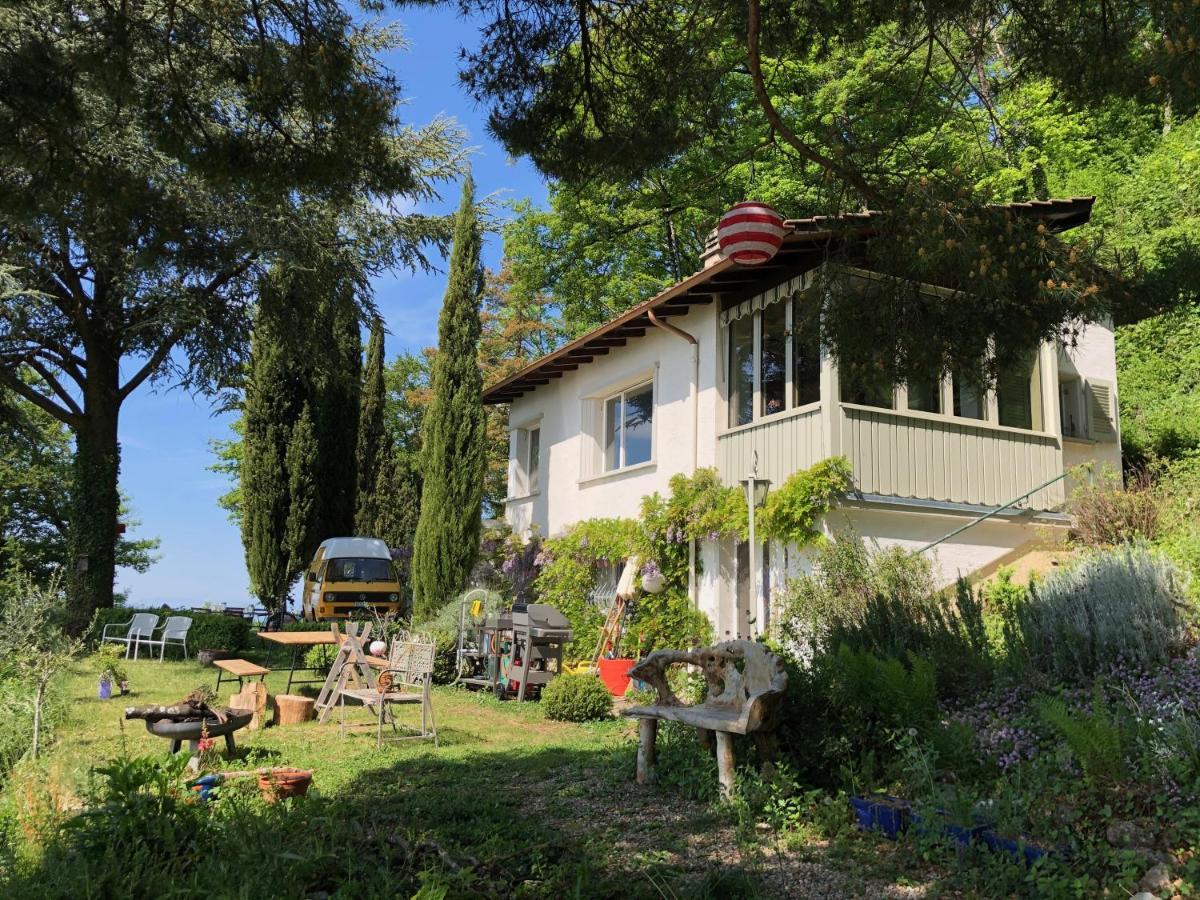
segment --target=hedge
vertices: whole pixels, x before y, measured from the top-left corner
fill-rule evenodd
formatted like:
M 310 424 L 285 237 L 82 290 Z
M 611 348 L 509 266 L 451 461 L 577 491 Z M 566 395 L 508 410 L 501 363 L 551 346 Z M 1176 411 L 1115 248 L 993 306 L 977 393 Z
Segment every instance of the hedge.
M 99 610 L 88 637 L 89 646 L 99 645 L 102 630 L 105 625 L 128 622 L 135 613 L 145 612 L 159 616 L 168 615 L 183 615 L 192 619 L 192 625 L 187 636 L 188 655 L 194 658 L 199 649 L 220 649 L 235 653 L 239 652 L 248 645 L 251 634 L 250 622 L 243 618 L 211 613 L 200 613 L 183 610 L 143 609 L 128 607 L 116 607 Z M 178 654 L 178 651 L 168 651 L 168 655 Z

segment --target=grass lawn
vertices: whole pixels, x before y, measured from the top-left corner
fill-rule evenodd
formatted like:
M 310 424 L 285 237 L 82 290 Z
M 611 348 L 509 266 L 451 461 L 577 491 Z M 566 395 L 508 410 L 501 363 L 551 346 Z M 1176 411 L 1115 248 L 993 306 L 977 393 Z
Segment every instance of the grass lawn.
M 231 789 L 213 806 L 110 808 L 99 828 L 106 843 L 100 863 L 61 838 L 51 811 L 72 812 L 94 778 L 92 768 L 118 757 L 166 757 L 167 742 L 147 733 L 141 721 L 123 721 L 123 706 L 174 702 L 200 683 L 214 684 L 216 671 L 188 662 L 142 661 L 128 664 L 132 697 L 98 700 L 93 666 L 83 662 L 69 679 L 70 713 L 47 760 L 14 776 L 2 804 L 28 843 L 11 891 L 30 896 L 122 896 L 157 878 L 162 895 L 242 897 L 440 896 L 924 896 L 927 886 L 902 886 L 888 873 L 888 855 L 832 852 L 824 839 L 781 839 L 773 830 L 698 796 L 715 781 L 715 765 L 668 737 L 659 757 L 665 783 L 650 788 L 635 784 L 632 724 L 617 720 L 587 725 L 548 722 L 536 703 L 516 704 L 447 687 L 434 690 L 440 745 L 412 740 L 375 749 L 373 728 L 339 738 L 336 720 L 238 734 L 239 760 L 220 763 L 227 768 L 290 764 L 315 771 L 311 798 L 267 807 L 250 787 Z M 271 692 L 283 692 L 287 668 L 282 663 L 266 680 Z M 420 708 L 404 707 L 398 714 L 411 723 Z M 373 719 L 360 708 L 353 717 L 364 725 Z M 118 840 L 126 826 L 134 836 L 126 845 Z

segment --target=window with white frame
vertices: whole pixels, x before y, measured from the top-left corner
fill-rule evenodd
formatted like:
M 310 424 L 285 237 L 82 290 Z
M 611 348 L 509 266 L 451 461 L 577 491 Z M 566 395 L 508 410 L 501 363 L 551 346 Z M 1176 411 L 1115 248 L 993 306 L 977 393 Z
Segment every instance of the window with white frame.
M 1060 424 L 1063 437 L 1084 439 L 1088 437 L 1088 429 L 1086 415 L 1086 406 L 1084 398 L 1084 385 L 1082 379 L 1060 374 L 1059 389 Z
M 538 491 L 540 487 L 540 427 L 532 427 L 528 431 L 525 465 L 527 486 L 530 493 Z
M 537 492 L 540 488 L 541 429 L 540 423 L 518 428 L 514 431 L 513 463 L 509 496 L 516 497 L 526 496 Z
M 809 294 L 798 293 L 759 306 L 753 304 L 726 312 L 728 427 L 735 427 L 820 401 L 820 345 L 817 324 L 804 305 L 814 302 Z
M 603 453 L 604 471 L 612 471 L 647 462 L 653 458 L 653 382 L 649 381 L 629 388 L 604 399 Z

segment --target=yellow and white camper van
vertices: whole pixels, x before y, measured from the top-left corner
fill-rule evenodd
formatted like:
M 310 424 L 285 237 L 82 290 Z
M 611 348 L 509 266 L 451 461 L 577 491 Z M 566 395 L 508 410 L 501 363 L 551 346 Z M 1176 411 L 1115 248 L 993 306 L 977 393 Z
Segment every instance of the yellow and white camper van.
M 401 588 L 389 550 L 381 539 L 362 537 L 330 538 L 322 542 L 305 574 L 303 593 L 303 618 L 311 621 L 348 618 L 352 615 L 373 612 L 380 615 L 402 613 Z

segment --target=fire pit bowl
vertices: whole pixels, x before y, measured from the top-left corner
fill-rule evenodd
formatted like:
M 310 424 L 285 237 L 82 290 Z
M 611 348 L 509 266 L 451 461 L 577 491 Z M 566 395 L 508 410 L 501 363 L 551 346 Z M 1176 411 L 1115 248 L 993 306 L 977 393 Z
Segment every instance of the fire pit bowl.
M 224 736 L 228 751 L 232 753 L 236 750 L 233 733 L 249 724 L 254 714 L 253 710 L 240 710 L 230 709 L 223 724 L 213 716 L 203 721 L 174 722 L 166 719 L 144 721 L 147 729 L 150 733 L 171 741 L 171 753 L 179 752 L 184 740 L 189 741 L 189 749 L 194 752 L 199 749 L 199 741 L 206 733 L 209 738 Z

